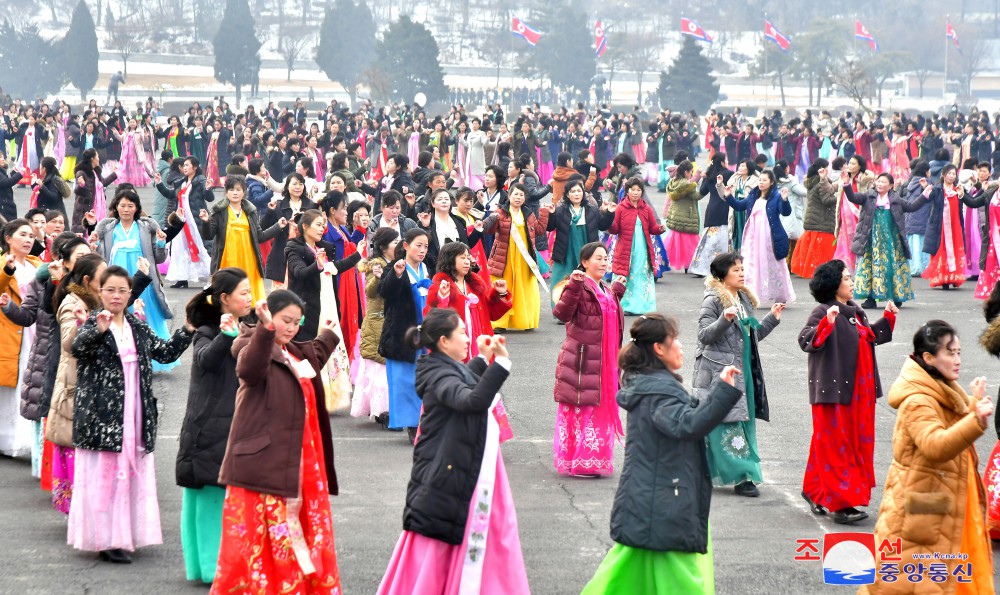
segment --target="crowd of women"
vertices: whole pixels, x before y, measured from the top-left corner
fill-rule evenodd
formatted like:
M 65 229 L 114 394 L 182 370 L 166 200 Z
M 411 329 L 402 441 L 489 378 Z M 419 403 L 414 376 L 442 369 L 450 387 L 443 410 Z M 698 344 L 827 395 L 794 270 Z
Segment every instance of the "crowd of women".
M 780 324 L 786 305 L 796 300 L 790 275 L 804 276 L 817 303 L 798 338 L 808 361 L 813 438 L 801 494 L 813 512 L 845 525 L 865 520 L 874 480 L 874 403 L 882 394 L 873 346 L 890 341 L 900 304 L 914 298 L 911 277 L 921 275 L 947 291 L 974 277 L 991 325 L 1000 308 L 996 188 L 989 160 L 954 164 L 947 146 L 906 145 L 893 160 L 867 159 L 861 138 L 881 125 L 846 116 L 829 127 L 855 131 L 835 145 L 820 118 L 745 122 L 740 113 L 706 117 L 704 143 L 695 114 L 621 114 L 527 110 L 508 126 L 500 109 L 429 117 L 420 109 L 347 111 L 333 102 L 311 124 L 302 105 L 233 114 L 223 102 L 156 125 L 155 104 L 83 112 L 83 132 L 69 104 L 25 106 L 13 114 L 12 184 L 29 183 L 31 208 L 22 219 L 0 188 L 4 223 L 1 292 L 0 453 L 32 456 L 32 471 L 68 519 L 68 544 L 114 563 L 129 563 L 133 550 L 162 542 L 153 461 L 158 422 L 151 374 L 167 372 L 192 345 L 192 372 L 176 465 L 176 482 L 183 488 L 182 537 L 187 579 L 211 583 L 213 592 L 338 592 L 340 585 L 329 496 L 338 492 L 329 414 L 341 410 L 405 434 L 414 451 L 402 532 L 378 592 L 528 592 L 514 506 L 500 445 L 513 435 L 500 389 L 511 370 L 506 337 L 540 327 L 543 292 L 566 335 L 555 361 L 553 467 L 560 476 L 613 476 L 615 444 L 625 441 L 626 457 L 612 518 L 613 547 L 586 591 L 713 592 L 712 556 L 708 520 L 712 486 L 732 485 L 739 496 L 756 497 L 764 480 L 755 424 L 770 417 L 760 344 Z M 887 395 L 899 414 L 893 442 L 912 444 L 890 473 L 876 534 L 904 539 L 906 555 L 953 549 L 989 557 L 988 527 L 1000 526 L 1000 499 L 982 492 L 973 443 L 984 431 L 993 407 L 978 378 L 969 397 L 958 385 L 958 333 L 943 321 L 930 321 L 915 335 L 913 354 Z M 690 275 L 705 278 L 691 393 L 680 384 L 683 355 L 676 320 L 656 312 L 655 281 L 673 268 L 668 284 Z M 202 287 L 184 308 L 184 323 L 171 334 L 166 285 Z M 908 535 L 912 515 L 945 515 L 953 533 Z M 775 124 L 796 136 L 791 153 L 767 135 Z M 924 126 L 900 116 L 891 126 L 915 136 Z M 1000 448 L 986 471 L 991 486 L 1000 480 Z M 667 193 L 662 218 L 651 205 L 653 187 Z M 929 488 L 920 478 L 941 471 L 951 484 Z M 154 185 L 154 202 L 145 210 L 136 187 Z M 865 313 L 884 301 L 883 318 L 871 323 Z M 695 157 L 702 148 L 709 153 L 708 169 L 699 170 Z

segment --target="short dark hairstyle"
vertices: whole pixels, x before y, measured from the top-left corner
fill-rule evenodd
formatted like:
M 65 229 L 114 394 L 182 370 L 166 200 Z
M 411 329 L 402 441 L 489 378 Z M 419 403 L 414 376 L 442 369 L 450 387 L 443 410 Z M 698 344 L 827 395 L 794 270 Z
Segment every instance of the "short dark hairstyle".
M 125 278 L 130 288 L 132 287 L 132 280 L 131 276 L 125 268 L 117 265 L 109 265 L 101 275 L 100 280 L 100 285 L 103 286 L 113 277 Z
M 372 257 L 381 256 L 392 242 L 398 238 L 398 233 L 393 229 L 388 227 L 384 227 L 378 229 L 374 234 L 371 241 L 373 250 Z
M 142 205 L 138 193 L 132 188 L 119 188 L 116 192 L 112 201 L 108 206 L 108 213 L 110 217 L 119 218 L 117 210 L 119 204 L 121 200 L 127 200 L 136 206 L 135 220 L 139 218 L 142 212 Z
M 835 259 L 826 262 L 817 267 L 809 284 L 809 290 L 815 300 L 820 303 L 825 303 L 835 299 L 838 291 L 843 279 L 843 273 L 846 269 L 846 264 L 841 260 Z
M 253 158 L 248 163 L 248 170 L 251 175 L 258 175 L 264 163 L 262 159 L 258 158 Z
M 381 198 L 381 207 L 389 207 L 394 206 L 401 203 L 403 198 L 399 191 L 394 190 L 390 189 L 384 193 Z
M 914 350 L 912 355 L 914 360 L 929 374 L 936 379 L 943 379 L 939 371 L 935 368 L 926 364 L 922 357 L 924 353 L 936 354 L 958 336 L 957 330 L 944 320 L 929 320 L 917 330 L 913 337 Z
M 438 351 L 438 341 L 443 337 L 448 337 L 464 323 L 455 310 L 442 308 L 433 308 L 428 313 L 421 324 L 407 330 L 404 340 L 405 344 L 414 349 L 424 348 L 434 351 Z
M 743 257 L 737 252 L 731 252 L 733 251 L 720 254 L 714 258 L 710 265 L 710 273 L 717 281 L 723 281 L 728 274 L 730 269 L 735 265 L 743 261 Z
M 459 255 L 470 252 L 468 246 L 461 242 L 447 242 L 440 250 L 436 259 L 435 264 L 437 272 L 448 274 L 453 279 L 457 279 L 455 264 L 455 260 Z
M 298 307 L 304 312 L 305 308 L 305 304 L 299 296 L 289 290 L 283 289 L 278 289 L 273 291 L 267 296 L 266 301 L 268 308 L 272 315 L 276 314 L 287 307 L 293 305 Z

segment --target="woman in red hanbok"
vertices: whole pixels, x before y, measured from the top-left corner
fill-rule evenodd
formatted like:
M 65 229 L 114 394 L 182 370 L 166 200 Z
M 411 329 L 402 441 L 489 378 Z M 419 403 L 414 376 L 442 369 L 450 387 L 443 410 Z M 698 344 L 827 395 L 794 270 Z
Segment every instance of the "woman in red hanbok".
M 987 526 L 991 538 L 995 540 L 1000 539 L 1000 442 L 997 442 L 988 458 L 983 476 L 983 484 L 986 492 Z M 980 338 L 980 343 L 984 349 L 994 357 L 1000 357 L 1000 296 L 1000 285 L 994 285 L 984 306 L 984 314 L 988 325 Z M 1000 415 L 994 418 L 996 432 L 1000 437 Z
M 968 201 L 963 187 L 957 183 L 957 167 L 948 163 L 941 171 L 941 183 L 933 186 L 922 180 L 921 184 L 924 188 L 924 195 L 930 198 L 931 208 L 923 247 L 923 251 L 932 255 L 928 266 L 922 275 L 930 281 L 930 286 L 946 289 L 956 288 L 962 285 L 966 279 L 966 270 L 965 247 L 962 226 L 961 203 Z
M 429 291 L 425 308 L 425 314 L 433 308 L 449 308 L 456 311 L 465 324 L 467 334 L 471 341 L 470 350 L 466 360 L 478 355 L 476 340 L 480 335 L 493 336 L 492 321 L 501 318 L 513 305 L 504 280 L 500 278 L 489 285 L 478 275 L 471 272 L 472 259 L 469 248 L 461 242 L 449 242 L 442 247 L 437 258 L 437 272 L 433 278 Z
M 365 295 L 363 278 L 355 266 L 340 272 L 335 279 L 339 317 L 346 350 L 352 364 L 355 359 L 359 332 L 365 309 Z M 358 244 L 364 240 L 364 231 L 356 229 L 352 232 L 347 227 L 348 212 L 346 195 L 336 191 L 332 191 L 324 197 L 321 205 L 327 217 L 327 228 L 323 237 L 324 241 L 334 244 L 338 259 L 344 259 L 358 252 Z

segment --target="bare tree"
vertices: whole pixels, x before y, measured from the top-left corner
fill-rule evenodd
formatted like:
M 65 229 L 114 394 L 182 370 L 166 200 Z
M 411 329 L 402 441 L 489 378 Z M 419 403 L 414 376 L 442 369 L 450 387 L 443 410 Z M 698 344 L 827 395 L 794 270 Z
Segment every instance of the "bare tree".
M 831 68 L 828 75 L 831 83 L 853 100 L 860 110 L 867 112 L 873 111 L 865 102 L 871 97 L 874 85 L 872 75 L 860 61 L 852 59 L 844 64 Z
M 511 33 L 503 29 L 498 29 L 492 33 L 481 38 L 478 45 L 479 54 L 491 64 L 496 67 L 496 86 L 499 87 L 500 83 L 500 74 L 502 66 L 510 63 L 510 59 L 513 53 L 511 41 Z
M 295 62 L 299 58 L 303 51 L 308 40 L 309 36 L 285 36 L 280 40 L 278 50 L 285 62 L 287 67 L 287 74 L 286 81 L 290 81 Z
M 626 64 L 628 60 L 627 43 L 627 34 L 616 28 L 612 30 L 606 27 L 607 50 L 599 61 L 608 67 L 608 85 L 612 84 L 616 73 L 620 71 L 621 67 Z
M 976 76 L 985 70 L 988 66 L 989 52 L 988 44 L 979 31 L 963 29 L 962 36 L 962 53 L 950 52 L 950 66 L 954 66 L 954 71 L 960 80 L 964 97 L 971 97 L 971 85 Z
M 116 22 L 114 26 L 109 32 L 109 42 L 111 47 L 116 51 L 123 61 L 123 74 L 127 77 L 127 65 L 128 59 L 142 49 L 141 34 L 141 28 L 129 21 L 123 18 L 119 18 Z
M 883 89 L 886 82 L 898 73 L 908 68 L 911 63 L 911 54 L 899 51 L 886 51 L 875 55 L 868 63 L 867 68 L 870 74 L 873 86 L 873 90 L 877 92 L 877 103 L 880 108 L 882 105 Z
M 663 42 L 662 36 L 654 29 L 633 33 L 627 36 L 626 43 L 626 54 L 638 77 L 638 88 L 637 103 L 642 104 L 642 92 L 644 73 L 651 71 L 655 71 L 659 68 L 658 58 L 659 50 Z

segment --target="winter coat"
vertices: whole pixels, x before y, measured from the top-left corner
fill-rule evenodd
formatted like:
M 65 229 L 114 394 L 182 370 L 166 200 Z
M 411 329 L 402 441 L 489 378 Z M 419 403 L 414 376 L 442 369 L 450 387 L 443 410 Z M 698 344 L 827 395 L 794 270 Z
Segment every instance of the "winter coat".
M 74 310 L 79 306 L 95 311 L 100 305 L 99 298 L 91 294 L 78 285 L 71 285 L 67 294 L 56 313 L 60 333 L 58 365 L 45 430 L 45 438 L 61 447 L 73 447 L 73 425 L 77 376 L 77 361 L 72 352 L 72 346 L 79 328 Z
M 65 199 L 69 198 L 73 192 L 68 183 L 56 172 L 48 173 L 40 184 L 36 184 L 38 191 L 37 204 L 37 208 L 45 210 L 58 210 L 66 215 Z
M 774 255 L 777 261 L 783 260 L 788 255 L 789 247 L 789 238 L 780 221 L 780 216 L 789 216 L 792 211 L 789 201 L 782 198 L 780 193 L 776 187 L 771 189 L 770 194 L 766 199 L 765 212 L 769 224 Z M 755 186 L 742 201 L 730 196 L 726 197 L 727 203 L 735 210 L 745 210 L 749 215 L 755 203 L 760 197 L 761 191 Z
M 424 312 L 424 316 L 433 308 L 449 308 L 457 312 L 464 322 L 466 318 L 466 313 L 468 294 L 474 294 L 484 308 L 470 309 L 470 315 L 474 317 L 478 316 L 483 335 L 493 335 L 492 321 L 499 319 L 512 308 L 512 294 L 500 295 L 493 286 L 483 279 L 480 275 L 471 273 L 465 277 L 466 289 L 468 293 L 464 294 L 456 288 L 455 279 L 447 273 L 439 272 L 433 276 L 431 285 L 429 289 Z M 440 287 L 443 280 L 451 284 L 451 290 L 447 298 L 440 297 Z M 476 337 L 472 337 L 470 328 L 470 339 L 475 341 Z
M 265 278 L 284 283 L 286 279 L 286 261 L 285 250 L 289 237 L 291 228 L 294 224 L 292 220 L 293 214 L 289 199 L 283 198 L 278 204 L 276 209 L 266 211 L 261 222 L 261 229 L 268 229 L 284 217 L 288 223 L 284 229 L 280 229 L 273 237 L 271 248 L 265 267 Z M 301 198 L 301 206 L 300 213 L 312 209 L 318 209 L 317 204 L 304 195 Z
M 705 283 L 706 288 L 699 317 L 696 354 L 693 380 L 694 396 L 705 399 L 706 392 L 725 366 L 733 365 L 745 373 L 743 360 L 744 346 L 738 318 L 728 321 L 723 314 L 725 309 L 736 305 L 735 300 L 721 282 L 713 277 L 707 277 Z M 752 370 L 755 387 L 755 418 L 769 421 L 769 410 L 762 370 L 756 369 Z M 748 400 L 742 397 L 725 418 L 725 422 L 749 421 Z M 780 322 L 770 311 L 760 322 L 761 326 L 755 332 L 757 342 L 764 340 Z M 747 286 L 739 291 L 739 298 L 745 311 L 750 314 L 758 306 L 757 296 Z M 745 381 L 742 373 L 736 376 L 735 386 L 745 397 Z
M 940 246 L 942 231 L 943 211 L 945 198 L 942 184 L 938 183 L 933 186 L 929 199 L 921 195 L 917 200 L 923 201 L 921 205 L 929 200 L 930 208 L 928 215 L 928 223 L 925 233 L 922 252 L 931 255 L 936 254 Z M 964 211 L 963 207 L 971 197 L 964 193 L 957 202 L 958 208 L 958 221 L 964 221 Z M 964 226 L 961 226 L 963 240 L 965 231 Z
M 225 252 L 228 223 L 231 211 L 228 199 L 218 201 L 211 206 L 210 217 L 209 221 L 200 221 L 201 235 L 205 241 L 212 241 L 211 271 L 214 272 L 220 269 L 222 258 Z M 263 276 L 264 268 L 260 248 L 260 244 L 270 240 L 283 230 L 277 222 L 262 231 L 256 207 L 245 197 L 241 203 L 242 213 L 248 218 L 251 248 L 256 261 L 259 275 Z
M 288 289 L 300 297 L 305 304 L 304 320 L 294 340 L 301 342 L 314 339 L 320 324 L 321 305 L 321 284 L 323 269 L 317 265 L 316 253 L 308 245 L 302 237 L 290 239 L 285 249 L 287 264 Z M 316 250 L 323 249 L 327 259 L 335 268 L 338 275 L 355 266 L 362 259 L 359 251 L 346 258 L 338 253 L 335 245 L 321 240 L 316 246 Z
M 85 214 L 93 208 L 95 200 L 97 179 L 100 178 L 105 189 L 117 179 L 117 173 L 113 172 L 107 176 L 103 176 L 101 166 L 93 167 L 88 163 L 79 163 L 74 170 L 74 178 L 82 177 L 84 181 L 83 185 L 76 184 L 74 190 L 75 198 L 71 226 L 71 230 L 76 233 L 84 232 L 83 219 Z M 106 195 L 105 199 L 108 206 L 111 202 L 111 197 Z M 65 206 L 61 209 L 65 215 Z
M 642 199 L 636 206 L 627 198 L 619 203 L 614 213 L 614 220 L 608 231 L 611 235 L 618 235 L 616 245 L 625 248 L 614 252 L 612 270 L 613 274 L 618 275 L 628 276 L 631 264 L 631 249 L 636 228 L 636 221 L 641 218 L 651 270 L 655 259 L 652 241 L 652 235 L 659 235 L 665 232 L 666 228 L 657 221 L 655 213 L 649 203 Z
M 875 398 L 882 398 L 882 390 L 874 346 L 891 342 L 895 318 L 883 316 L 877 323 L 870 324 L 864 310 L 853 299 L 844 304 L 833 299 L 815 306 L 798 337 L 799 347 L 807 354 L 808 383 L 810 404 L 834 404 L 847 405 L 852 402 L 854 395 L 856 371 L 859 354 L 859 335 L 857 323 L 869 327 L 875 336 L 875 343 L 870 345 L 875 384 Z M 841 308 L 830 335 L 817 348 L 814 343 L 820 324 L 825 318 L 830 307 L 835 305 Z
M 439 240 L 437 233 L 437 229 L 436 214 L 432 211 L 429 226 L 424 227 L 418 223 L 418 226 L 428 232 L 428 249 L 424 261 L 430 274 L 436 271 L 437 257 L 440 251 Z M 449 212 L 449 216 L 456 228 L 458 235 L 458 241 L 470 247 L 475 246 L 480 240 L 482 233 L 477 230 L 473 230 L 470 235 L 469 228 L 462 218 Z
M 416 372 L 416 390 L 423 403 L 420 425 L 421 434 L 414 447 L 411 476 L 407 489 L 403 521 L 403 529 L 453 545 L 460 545 L 464 539 L 470 503 L 477 483 L 485 448 L 489 408 L 510 372 L 498 363 L 488 365 L 483 357 L 475 357 L 466 366 L 435 350 L 418 360 Z
M 553 262 L 564 263 L 568 255 L 570 233 L 572 229 L 572 208 L 568 200 L 559 203 L 554 212 L 548 217 L 546 228 L 548 232 L 556 231 L 552 252 Z M 584 216 L 586 232 L 586 243 L 598 241 L 600 231 L 606 231 L 614 221 L 614 214 L 608 210 L 597 207 L 585 198 L 581 204 L 584 210 Z M 573 255 L 574 260 L 580 256 Z
M 857 255 L 863 255 L 871 243 L 871 239 L 878 196 L 876 190 L 872 189 L 862 194 L 855 194 L 849 185 L 842 187 L 846 198 L 853 203 L 861 206 L 861 208 L 855 233 L 851 246 L 852 252 Z M 904 217 L 904 212 L 914 212 L 929 201 L 922 194 L 918 196 L 911 202 L 907 202 L 894 190 L 890 190 L 888 194 L 890 209 L 897 233 L 902 245 L 902 254 L 907 260 L 911 256 L 907 240 L 904 233 L 905 228 Z
M 167 214 L 173 211 L 168 211 L 169 198 L 154 188 L 151 216 L 158 224 L 165 227 Z M 156 168 L 156 172 L 160 174 L 162 180 L 167 180 L 169 185 L 168 177 L 170 170 L 170 163 L 161 159 L 157 163 Z
M 788 201 L 792 208 L 792 214 L 785 216 L 781 216 L 780 220 L 790 240 L 797 240 L 802 234 L 804 230 L 805 207 L 805 201 L 808 193 L 806 188 L 803 184 L 799 183 L 795 176 L 790 175 L 778 180 L 778 186 L 779 192 L 783 189 L 788 189 Z
M 72 345 L 72 354 L 77 360 L 77 382 L 74 406 L 73 439 L 74 447 L 98 451 L 122 452 L 124 417 L 125 380 L 123 368 L 115 337 L 110 330 L 100 334 L 97 327 L 95 311 L 79 329 Z M 125 319 L 131 327 L 135 342 L 139 367 L 140 406 L 142 419 L 142 443 L 146 452 L 153 452 L 155 447 L 158 413 L 152 385 L 152 360 L 162 363 L 170 363 L 177 360 L 190 345 L 193 335 L 184 327 L 177 330 L 169 340 L 160 339 L 145 323 L 126 311 Z
M 384 319 L 384 301 L 378 291 L 380 278 L 370 273 L 375 265 L 382 265 L 384 276 L 389 270 L 388 264 L 382 256 L 378 256 L 359 264 L 358 270 L 366 275 L 365 294 L 367 298 L 367 309 L 360 328 L 360 340 L 359 351 L 362 358 L 385 364 L 385 358 L 379 354 L 378 346 L 381 338 Z
M 404 342 L 404 337 L 409 328 L 416 326 L 418 323 L 416 306 L 408 273 L 405 270 L 401 277 L 397 276 L 393 268 L 395 260 L 385 266 L 379 284 L 378 292 L 384 301 L 384 318 L 382 330 L 378 345 L 378 353 L 385 358 L 405 362 L 412 362 L 416 360 L 417 352 Z M 432 272 L 427 270 L 429 277 Z
M 555 317 L 566 324 L 566 338 L 561 346 L 556 365 L 554 392 L 559 402 L 568 403 L 586 401 L 600 403 L 602 379 L 602 339 L 607 328 L 597 293 L 591 280 L 576 281 L 571 279 L 557 285 L 553 292 L 554 305 L 552 312 Z M 620 301 L 625 292 L 625 286 L 617 282 L 610 286 L 602 281 L 600 286 L 614 296 L 618 319 L 618 336 L 614 337 L 616 345 L 621 345 L 624 316 Z
M 192 367 L 185 416 L 181 427 L 175 470 L 176 482 L 179 486 L 196 489 L 208 486 L 218 486 L 219 473 L 225 453 L 235 408 L 239 380 L 236 373 L 236 359 L 232 353 L 234 338 L 221 333 L 218 325 L 203 325 L 194 333 Z
M 697 234 L 700 230 L 698 202 L 701 198 L 698 189 L 698 185 L 693 181 L 675 177 L 668 181 L 667 188 L 668 201 L 664 215 L 666 227 L 673 231 L 689 234 Z
M 918 235 L 923 236 L 926 232 L 930 209 L 929 201 L 916 210 L 905 214 L 905 236 Z M 914 176 L 909 179 L 905 189 L 901 192 L 901 196 L 905 198 L 906 202 L 911 202 L 917 199 L 923 191 L 923 187 L 920 184 L 920 177 Z
M 596 181 L 597 175 L 595 170 L 588 167 L 589 171 L 586 176 L 582 176 L 575 167 L 563 166 L 556 166 L 549 184 L 551 188 L 552 200 L 553 204 L 558 204 L 563 198 L 566 184 L 572 176 L 580 176 L 584 178 L 584 182 L 585 194 L 589 193 L 593 188 Z
M 691 396 L 671 373 L 664 369 L 645 374 L 627 375 L 617 397 L 618 404 L 627 411 L 625 457 L 611 515 L 611 538 L 617 543 L 646 550 L 706 553 L 709 514 L 712 494 L 712 484 L 708 465 L 705 439 L 743 395 L 738 389 L 716 378 L 703 399 Z
M 262 212 L 266 211 L 268 203 L 272 200 L 274 193 L 262 180 L 249 174 L 246 179 L 247 187 L 246 199 L 250 201 L 256 208 L 258 212 Z
M 14 388 L 19 378 L 19 358 L 24 328 L 16 324 L 6 316 L 1 316 L 0 321 L 0 386 Z M 11 303 L 20 305 L 24 299 L 20 294 L 20 289 L 12 273 L 8 273 L 6 268 L 0 266 L 0 294 L 9 293 L 11 297 Z M 36 257 L 28 255 L 25 260 L 37 268 L 41 266 L 41 261 Z
M 485 158 L 485 147 L 487 140 L 486 132 L 481 131 L 470 131 L 465 139 L 460 140 L 462 145 L 466 147 L 469 166 L 469 175 L 476 176 L 481 176 L 485 174 L 486 163 Z
M 508 253 L 517 249 L 510 237 L 514 227 L 508 206 L 503 206 L 484 220 L 483 234 L 495 235 L 487 264 L 489 274 L 495 277 L 502 277 L 508 261 Z M 541 211 L 538 218 L 524 207 L 521 212 L 525 222 L 525 229 L 528 241 L 525 247 L 532 258 L 535 258 L 535 247 L 536 237 L 545 235 L 550 214 L 547 209 Z
M 162 288 L 162 280 L 155 266 L 167 260 L 166 246 L 160 247 L 155 233 L 160 229 L 158 223 L 147 217 L 141 217 L 133 222 L 133 225 L 140 225 L 139 233 L 142 256 L 149 261 L 153 289 L 165 318 L 172 318 L 173 316 Z M 98 237 L 97 253 L 104 257 L 106 262 L 112 263 L 114 228 L 121 223 L 117 218 L 111 217 L 98 222 L 95 231 Z M 183 221 L 177 221 L 182 225 L 174 227 L 183 227 Z
M 0 214 L 5 220 L 10 221 L 17 218 L 16 206 L 14 202 L 13 189 L 21 180 L 23 176 L 18 172 L 14 172 L 8 176 L 6 169 L 0 169 Z
M 208 210 L 209 206 L 214 202 L 215 198 L 213 191 L 206 186 L 206 176 L 199 174 L 192 179 L 186 194 L 184 207 L 196 217 L 201 210 Z M 187 179 L 182 179 L 178 184 L 172 187 L 168 187 L 162 182 L 156 185 L 156 189 L 170 200 L 177 201 L 177 193 Z
M 795 142 L 795 147 L 793 159 L 789 171 L 795 171 L 800 163 L 802 146 L 805 142 L 807 144 L 810 164 L 818 158 L 818 154 L 821 142 L 814 134 L 807 137 L 803 135 L 797 138 Z
M 36 422 L 47 415 L 52 394 L 46 394 L 43 390 L 47 362 L 50 352 L 53 330 L 53 315 L 42 308 L 49 276 L 47 265 L 41 265 L 37 270 L 35 279 L 29 284 L 23 300 L 20 305 L 11 302 L 3 311 L 4 317 L 18 326 L 25 328 L 35 325 L 35 335 L 28 358 L 26 369 L 22 370 L 22 386 L 20 396 L 20 417 Z
M 259 324 L 252 326 L 244 324 L 232 347 L 239 384 L 229 437 L 218 480 L 221 485 L 242 487 L 257 492 L 287 498 L 296 498 L 300 491 L 302 443 L 306 420 L 305 399 L 300 382 L 283 351 L 275 342 L 275 332 Z M 338 336 L 331 330 L 322 330 L 315 340 L 303 343 L 289 342 L 285 347 L 288 353 L 312 367 L 316 376 L 310 381 L 314 392 L 314 406 L 319 428 L 329 494 L 337 495 L 338 491 L 331 431 L 322 379 L 322 370 L 339 342 Z
M 541 199 L 551 192 L 551 185 L 542 185 L 538 176 L 535 172 L 528 170 L 522 171 L 523 179 L 523 183 L 526 187 L 528 191 L 525 198 L 525 202 L 523 208 L 528 210 L 537 215 L 539 214 Z M 507 189 L 509 195 L 510 190 L 509 185 Z
M 704 214 L 704 228 L 728 226 L 729 214 L 729 207 L 725 200 L 725 193 L 720 193 L 719 189 L 716 185 L 716 176 L 706 176 L 702 181 L 700 186 L 699 193 L 703 196 L 709 196 L 709 201 Z M 729 169 L 724 169 L 719 175 L 723 175 L 723 186 L 727 185 L 734 174 Z
M 958 383 L 933 377 L 912 358 L 908 358 L 888 394 L 889 405 L 898 411 L 893 431 L 893 460 L 886 477 L 884 493 L 875 526 L 875 542 L 902 540 L 897 554 L 901 557 L 900 566 L 920 562 L 912 556 L 962 551 L 965 514 L 979 515 L 982 526 L 986 526 L 985 509 L 966 511 L 967 489 L 979 490 L 979 501 L 984 508 L 987 496 L 977 469 L 980 461 L 973 443 L 985 432 L 975 414 L 976 398 L 967 394 Z M 912 582 L 887 583 L 880 581 L 860 589 L 859 594 L 899 594 L 916 592 Z M 918 589 L 922 593 L 954 593 L 956 582 L 926 584 Z M 939 560 L 953 570 L 959 560 Z M 975 477 L 975 485 L 969 486 L 970 463 Z M 989 537 L 985 534 L 977 537 L 988 547 Z
M 827 178 L 818 175 L 806 179 L 804 185 L 807 190 L 805 216 L 803 224 L 804 231 L 812 231 L 816 232 L 834 234 L 836 228 L 838 195 L 836 186 Z

